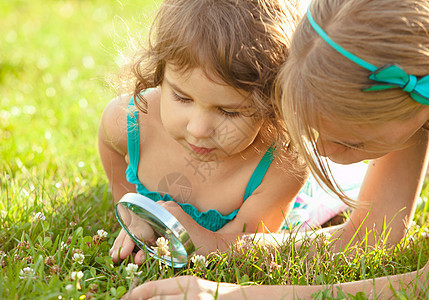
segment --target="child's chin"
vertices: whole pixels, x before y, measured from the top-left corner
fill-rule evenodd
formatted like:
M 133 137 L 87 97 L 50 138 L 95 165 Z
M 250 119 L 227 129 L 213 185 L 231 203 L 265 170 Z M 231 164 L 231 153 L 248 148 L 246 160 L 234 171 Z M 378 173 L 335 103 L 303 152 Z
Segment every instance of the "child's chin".
M 204 154 L 200 154 L 193 151 L 190 151 L 190 156 L 196 160 L 203 162 L 210 162 L 214 161 L 219 160 L 218 154 L 217 156 L 214 152 L 212 152 Z

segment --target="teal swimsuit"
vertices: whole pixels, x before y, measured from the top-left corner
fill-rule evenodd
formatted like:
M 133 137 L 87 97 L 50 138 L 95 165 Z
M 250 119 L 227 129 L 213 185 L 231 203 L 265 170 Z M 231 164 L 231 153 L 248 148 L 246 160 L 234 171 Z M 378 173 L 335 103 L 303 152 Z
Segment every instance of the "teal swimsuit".
M 138 110 L 134 109 L 134 102 L 132 97 L 129 104 L 129 110 L 132 111 L 127 114 L 127 132 L 129 163 L 126 172 L 126 177 L 129 182 L 136 185 L 136 189 L 138 193 L 150 198 L 156 202 L 160 200 L 167 201 L 174 201 L 170 195 L 166 194 L 163 196 L 156 192 L 147 190 L 139 180 L 137 175 L 140 153 L 139 128 L 138 123 Z M 216 210 L 213 209 L 203 212 L 198 211 L 193 205 L 186 203 L 181 203 L 177 202 L 177 204 L 201 226 L 212 231 L 216 231 L 220 229 L 233 219 L 237 215 L 239 208 L 227 215 L 223 215 Z M 245 191 L 243 202 L 247 199 L 260 184 L 264 178 L 265 174 L 274 158 L 272 145 L 266 152 L 252 174 Z

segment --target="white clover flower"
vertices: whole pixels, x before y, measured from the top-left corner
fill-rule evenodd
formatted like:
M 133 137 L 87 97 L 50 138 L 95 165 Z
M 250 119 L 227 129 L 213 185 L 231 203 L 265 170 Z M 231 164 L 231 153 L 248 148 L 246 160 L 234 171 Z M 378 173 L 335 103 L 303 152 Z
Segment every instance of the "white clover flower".
M 0 260 L 7 255 L 6 254 L 3 250 L 0 250 Z
M 26 278 L 27 277 L 33 273 L 33 269 L 29 267 L 26 267 L 21 270 L 20 271 L 19 276 L 20 274 L 19 278 L 22 279 Z
M 20 272 L 20 275 L 24 275 L 29 274 L 34 271 L 33 270 L 33 269 L 29 267 L 27 267 L 23 268 Z
M 423 238 L 427 239 L 425 238 L 429 238 L 429 228 L 424 228 L 422 232 L 420 232 L 420 234 Z M 0 257 L 1 259 L 1 255 Z
M 46 219 L 43 213 L 41 212 L 37 212 L 34 217 L 35 220 L 38 221 L 36 220 L 44 221 Z
M 61 244 L 61 251 L 65 250 L 63 249 L 67 250 L 69 247 L 69 245 L 66 245 L 68 244 L 62 241 Z
M 158 247 L 154 247 L 154 249 L 158 254 L 160 256 L 169 256 L 170 254 L 168 244 L 169 244 L 169 240 L 164 238 L 165 237 L 159 237 L 156 241 L 156 243 Z
M 82 271 L 77 271 L 79 272 L 73 271 L 70 276 L 71 279 L 74 280 L 78 280 L 82 279 L 84 274 L 83 273 Z
M 65 290 L 69 292 L 73 291 L 74 288 L 72 284 L 69 284 L 65 286 Z
M 199 269 L 202 269 L 208 266 L 208 262 L 206 260 L 205 256 L 201 255 L 196 255 L 192 257 L 191 260 L 195 267 Z
M 97 235 L 101 237 L 102 238 L 107 238 L 108 234 L 105 230 L 101 229 L 97 231 Z
M 84 260 L 84 255 L 80 253 L 74 253 L 73 256 L 73 258 L 72 258 L 74 262 L 76 262 L 80 264 L 82 264 Z
M 129 276 L 133 276 L 137 271 L 138 270 L 138 266 L 137 264 L 129 263 L 125 269 L 127 273 Z
M 77 248 L 73 248 L 72 251 L 73 254 L 77 253 L 82 254 L 84 254 L 84 251 L 81 249 L 79 248 L 75 249 Z
M 167 247 L 169 243 L 169 240 L 168 240 L 163 237 L 159 237 L 156 241 L 157 246 L 160 247 Z

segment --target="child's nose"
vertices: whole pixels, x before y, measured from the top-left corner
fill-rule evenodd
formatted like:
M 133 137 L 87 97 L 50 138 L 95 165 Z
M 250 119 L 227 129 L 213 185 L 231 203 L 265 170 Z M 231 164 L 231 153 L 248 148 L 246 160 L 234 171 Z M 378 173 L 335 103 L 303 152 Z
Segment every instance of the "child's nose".
M 187 131 L 193 136 L 200 139 L 203 138 L 207 138 L 211 136 L 214 130 L 213 121 L 212 121 L 209 113 L 207 113 L 199 111 L 194 111 L 191 116 L 188 122 L 187 127 Z

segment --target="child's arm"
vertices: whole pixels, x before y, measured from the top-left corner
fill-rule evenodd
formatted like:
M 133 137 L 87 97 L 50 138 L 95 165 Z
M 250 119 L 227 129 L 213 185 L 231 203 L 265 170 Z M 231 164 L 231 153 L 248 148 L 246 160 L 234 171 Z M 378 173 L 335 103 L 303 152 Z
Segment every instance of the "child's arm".
M 166 297 L 170 296 L 174 296 L 181 299 L 183 297 L 195 299 L 215 298 L 224 300 L 233 299 L 260 299 L 264 300 L 268 297 L 275 299 L 313 299 L 312 295 L 322 290 L 331 290 L 334 297 L 338 294 L 339 287 L 345 295 L 350 294 L 354 296 L 359 292 L 364 292 L 368 298 L 372 298 L 391 299 L 395 295 L 394 291 L 406 290 L 410 291 L 416 287 L 416 292 L 427 289 L 428 282 L 427 278 L 429 269 L 429 263 L 425 267 L 418 271 L 398 275 L 381 277 L 377 278 L 339 284 L 329 285 L 300 286 L 284 285 L 261 285 L 243 286 L 226 283 L 217 283 L 212 281 L 208 281 L 194 276 L 185 276 L 149 282 L 142 284 L 123 297 L 127 299 L 151 299 L 156 296 Z
M 113 99 L 106 107 L 103 112 L 98 134 L 98 145 L 100 157 L 113 195 L 114 202 L 117 203 L 123 195 L 129 192 L 136 192 L 135 185 L 130 183 L 126 179 L 126 169 L 128 165 L 126 160 L 127 148 L 127 134 L 126 119 L 128 103 L 130 97 L 128 95 Z M 135 244 L 124 230 L 121 230 L 112 247 L 110 252 L 112 259 L 115 263 L 129 256 L 133 251 Z M 120 256 L 118 253 L 120 249 Z
M 129 95 L 121 97 L 118 97 L 111 101 L 106 107 L 103 112 L 98 133 L 98 145 L 100 157 L 112 192 L 115 203 L 119 201 L 123 195 L 129 192 L 135 192 L 135 185 L 129 183 L 126 179 L 126 173 L 127 163 L 125 159 L 127 152 L 127 135 L 126 118 Z
M 349 221 L 345 223 L 341 230 L 333 229 L 337 231 L 334 236 L 342 236 L 336 246 L 337 250 L 341 250 L 350 240 L 363 220 L 367 218 L 359 233 L 360 238 L 365 237 L 365 231 L 375 229 L 379 235 L 383 227 L 384 219 L 390 226 L 390 233 L 388 238 L 390 243 L 397 243 L 404 237 L 407 229 L 414 214 L 417 199 L 420 193 L 427 167 L 428 159 L 428 133 L 422 130 L 419 139 L 415 145 L 399 151 L 392 152 L 383 157 L 370 161 L 368 169 L 358 197 L 359 209 L 354 209 Z M 368 244 L 374 244 L 374 234 L 368 234 Z

